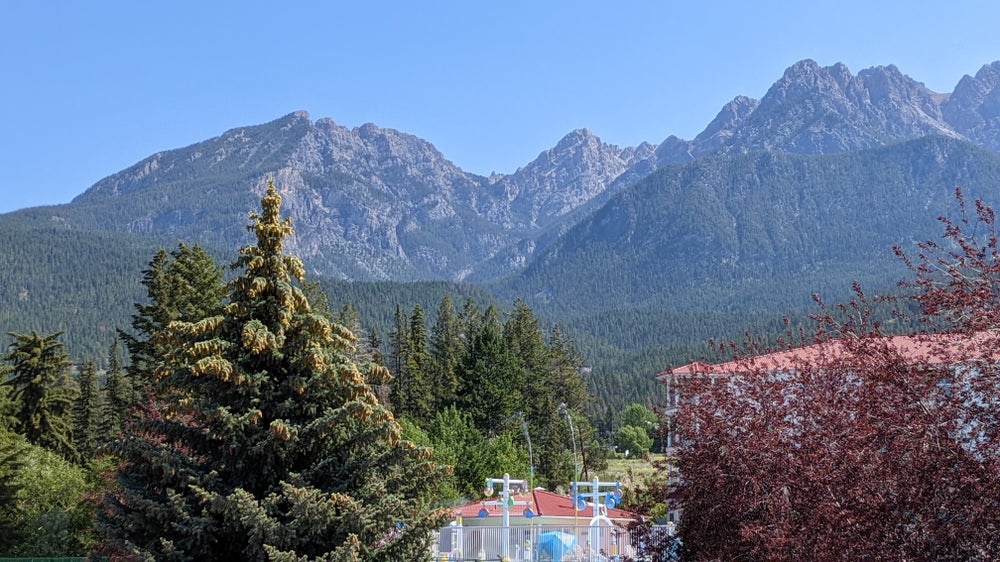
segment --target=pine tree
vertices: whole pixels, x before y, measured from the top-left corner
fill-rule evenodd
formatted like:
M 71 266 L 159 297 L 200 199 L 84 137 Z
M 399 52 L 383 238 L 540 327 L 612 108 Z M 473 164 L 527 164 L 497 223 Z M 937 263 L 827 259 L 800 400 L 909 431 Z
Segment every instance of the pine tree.
M 0 379 L 0 431 L 12 431 L 17 424 L 16 411 L 16 404 L 10 397 L 11 388 L 7 385 L 3 384 Z M 0 366 L 0 377 L 6 377 L 8 370 Z
M 300 260 L 283 253 L 283 242 L 292 232 L 289 220 L 280 220 L 280 198 L 272 181 L 262 202 L 263 213 L 250 216 L 257 243 L 242 250 L 234 267 L 243 273 L 229 284 L 229 303 L 221 313 L 198 321 L 172 323 L 160 343 L 168 353 L 159 363 L 154 390 L 162 405 L 132 427 L 119 447 L 123 467 L 118 481 L 122 491 L 106 501 L 101 526 L 119 548 L 160 559 L 251 560 L 352 560 L 393 561 L 426 559 L 432 530 L 444 521 L 429 510 L 428 502 L 444 472 L 433 467 L 429 452 L 401 439 L 399 425 L 370 392 L 363 373 L 347 358 L 354 336 L 346 329 L 315 313 L 299 287 L 304 272 Z
M 6 382 L 13 390 L 11 397 L 16 403 L 17 431 L 25 436 L 29 442 L 49 449 L 69 460 L 75 460 L 77 455 L 73 442 L 73 429 L 72 410 L 77 390 L 71 385 L 68 375 L 70 363 L 63 344 L 59 340 L 61 332 L 43 336 L 34 331 L 29 334 L 8 333 L 15 340 L 10 351 L 4 358 L 9 364 L 10 377 Z
M 355 344 L 352 352 L 349 358 L 356 363 L 362 363 L 371 361 L 371 351 L 368 346 L 364 331 L 362 327 L 360 315 L 354 306 L 347 303 L 335 317 L 331 316 L 330 320 L 338 323 L 348 329 L 354 336 Z M 327 298 L 324 293 L 320 299 L 325 303 Z M 307 294 L 307 298 L 312 305 L 313 298 Z
M 134 389 L 122 366 L 119 348 L 119 341 L 116 337 L 111 346 L 108 355 L 109 366 L 106 383 L 104 388 L 105 394 L 102 406 L 101 425 L 100 433 L 102 442 L 106 442 L 116 437 L 122 429 L 127 410 L 137 402 L 138 394 Z
M 442 300 L 438 312 L 438 318 L 432 329 L 429 345 L 434 371 L 432 379 L 436 390 L 436 399 L 435 410 L 440 411 L 457 403 L 459 380 L 458 369 L 462 359 L 463 348 L 461 323 L 450 297 L 446 295 Z
M 504 328 L 505 337 L 512 354 L 523 373 L 524 386 L 521 390 L 524 400 L 525 415 L 533 422 L 540 417 L 542 412 L 548 408 L 548 403 L 560 401 L 553 383 L 552 368 L 549 359 L 549 353 L 537 319 L 530 308 L 518 298 L 510 317 Z
M 406 372 L 406 361 L 409 350 L 409 329 L 401 307 L 397 304 L 395 312 L 395 328 L 390 334 L 391 353 L 389 360 L 389 367 L 393 376 L 390 384 L 392 392 L 391 401 L 396 412 L 402 412 L 409 400 L 409 382 Z
M 92 459 L 98 444 L 98 436 L 100 420 L 100 398 L 97 380 L 97 371 L 96 364 L 92 361 L 87 361 L 80 367 L 79 378 L 79 394 L 73 407 L 74 429 L 74 442 L 82 462 L 85 463 Z
M 466 348 L 470 347 L 474 338 L 480 331 L 484 320 L 483 313 L 472 299 L 468 298 L 463 305 L 463 308 L 459 318 L 462 331 L 462 340 L 464 341 Z
M 372 362 L 380 366 L 385 367 L 385 363 L 383 355 L 380 348 L 380 341 L 378 337 L 376 329 L 372 328 L 369 333 L 369 343 L 372 353 Z
M 225 294 L 225 286 L 222 281 L 222 272 L 210 255 L 197 245 L 189 247 L 181 242 L 176 250 L 169 253 L 161 249 L 150 262 L 148 269 L 144 270 L 142 284 L 146 287 L 148 302 L 144 304 L 136 304 L 132 323 L 133 333 L 119 332 L 131 357 L 127 375 L 138 391 L 150 384 L 159 359 L 165 354 L 165 350 L 157 347 L 154 341 L 173 321 L 195 321 L 218 312 Z
M 409 326 L 408 351 L 405 362 L 404 371 L 408 386 L 406 398 L 401 411 L 419 424 L 426 424 L 432 415 L 435 401 L 434 396 L 434 388 L 430 381 L 431 361 L 427 347 L 427 331 L 422 306 L 416 305 L 411 316 Z
M 588 406 L 592 397 L 589 392 L 587 385 L 581 376 L 583 362 L 573 345 L 572 341 L 565 334 L 559 325 L 555 325 L 551 332 L 549 340 L 549 355 L 553 373 L 553 382 L 556 386 L 559 399 L 570 409 L 576 411 L 582 411 Z
M 491 306 L 487 310 L 479 333 L 475 335 L 462 367 L 463 375 L 461 390 L 463 407 L 472 417 L 478 429 L 488 436 L 498 435 L 509 426 L 509 420 L 522 402 L 523 374 L 503 337 L 503 330 L 497 311 Z
M 574 421 L 578 442 L 581 446 L 582 466 L 583 476 L 588 478 L 591 471 L 600 471 L 607 468 L 606 444 L 602 444 L 589 418 L 583 415 L 591 404 L 593 398 L 581 374 L 583 370 L 583 361 L 578 354 L 572 342 L 564 333 L 560 325 L 555 325 L 550 334 L 548 349 L 552 372 L 551 381 L 555 389 L 555 394 L 560 402 L 565 404 L 569 411 L 575 413 Z M 552 459 L 558 453 L 552 451 Z

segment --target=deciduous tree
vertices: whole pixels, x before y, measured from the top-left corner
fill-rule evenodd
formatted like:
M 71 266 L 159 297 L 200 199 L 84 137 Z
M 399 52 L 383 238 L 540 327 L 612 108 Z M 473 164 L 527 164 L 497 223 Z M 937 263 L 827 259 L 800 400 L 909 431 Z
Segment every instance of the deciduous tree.
M 1000 263 L 993 211 L 978 201 L 974 217 L 967 216 L 959 193 L 963 217 L 958 221 L 945 220 L 945 241 L 923 243 L 915 260 L 896 250 L 914 272 L 915 300 L 922 306 L 924 324 L 944 331 L 903 340 L 887 338 L 870 318 L 870 304 L 858 288 L 858 299 L 833 311 L 818 314 L 816 335 L 805 340 L 789 337 L 789 349 L 812 343 L 808 350 L 786 354 L 780 366 L 756 357 L 762 350 L 753 346 L 740 349 L 742 357 L 726 367 L 724 377 L 684 377 L 678 418 L 684 440 L 677 455 L 682 480 L 675 496 L 685 510 L 680 527 L 689 556 L 698 559 L 827 560 L 858 559 L 903 560 L 991 560 L 1000 558 L 1000 378 L 997 373 Z

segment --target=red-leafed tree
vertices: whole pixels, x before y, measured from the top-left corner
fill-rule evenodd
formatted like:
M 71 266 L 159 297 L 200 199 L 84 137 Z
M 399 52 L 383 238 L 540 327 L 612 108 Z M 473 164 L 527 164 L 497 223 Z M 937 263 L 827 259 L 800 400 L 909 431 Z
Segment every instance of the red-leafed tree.
M 960 220 L 941 219 L 946 229 L 942 241 L 921 243 L 913 259 L 900 249 L 895 250 L 915 275 L 906 285 L 921 308 L 924 335 L 897 338 L 885 336 L 869 314 L 870 304 L 858 287 L 855 301 L 819 315 L 814 336 L 790 338 L 780 354 L 762 354 L 760 349 L 738 345 L 740 358 L 714 369 L 718 376 L 678 376 L 683 400 L 674 421 L 684 437 L 676 458 L 682 481 L 676 489 L 662 489 L 683 507 L 680 530 L 689 560 L 1000 560 L 1000 376 L 1000 254 L 993 210 L 979 202 L 971 216 L 959 191 Z

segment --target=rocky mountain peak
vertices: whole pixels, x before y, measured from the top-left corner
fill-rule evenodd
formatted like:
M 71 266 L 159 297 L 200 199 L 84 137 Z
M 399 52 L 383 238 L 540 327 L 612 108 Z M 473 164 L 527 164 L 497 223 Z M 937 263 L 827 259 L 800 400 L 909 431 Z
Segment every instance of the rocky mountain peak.
M 551 151 L 554 152 L 560 152 L 573 149 L 575 147 L 583 145 L 593 145 L 602 142 L 589 130 L 584 128 L 574 130 L 564 136 Z
M 723 146 L 735 135 L 746 120 L 757 108 L 761 104 L 758 100 L 744 96 L 738 96 L 722 108 L 713 121 L 695 138 L 695 142 L 702 151 L 713 151 Z
M 973 77 L 966 75 L 962 78 L 951 95 L 942 103 L 942 112 L 945 118 L 954 129 L 968 138 L 992 150 L 1000 150 L 1000 134 L 996 130 L 1000 125 L 1000 60 L 991 64 L 985 65 Z
M 951 94 L 936 94 L 892 65 L 868 68 L 855 75 L 841 62 L 825 67 L 808 58 L 791 65 L 760 100 L 738 95 L 725 105 L 703 131 L 690 141 L 671 135 L 658 144 L 622 148 L 606 143 L 585 127 L 572 131 L 513 174 L 483 177 L 463 172 L 426 140 L 368 122 L 351 130 L 325 117 L 313 123 L 308 111 L 296 111 L 266 124 L 237 128 L 192 146 L 161 152 L 101 181 L 74 201 L 95 209 L 102 205 L 134 205 L 142 215 L 106 228 L 230 240 L 246 233 L 218 233 L 208 224 L 239 224 L 239 220 L 219 219 L 220 201 L 226 201 L 227 212 L 243 216 L 253 205 L 267 175 L 274 175 L 286 189 L 287 208 L 295 221 L 297 251 L 326 274 L 355 278 L 454 278 L 479 274 L 487 261 L 507 260 L 506 266 L 524 264 L 534 249 L 555 238 L 569 224 L 663 166 L 691 162 L 704 156 L 766 151 L 805 154 L 826 154 L 872 148 L 929 135 L 943 135 L 971 141 L 1000 152 L 1000 61 L 983 67 L 973 76 L 965 76 Z

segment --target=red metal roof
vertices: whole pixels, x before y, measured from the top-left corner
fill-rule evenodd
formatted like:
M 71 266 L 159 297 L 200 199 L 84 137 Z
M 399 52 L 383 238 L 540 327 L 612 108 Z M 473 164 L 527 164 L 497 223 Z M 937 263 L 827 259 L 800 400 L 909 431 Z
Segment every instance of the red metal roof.
M 569 497 L 556 494 L 537 487 L 532 494 L 519 494 L 513 495 L 515 502 L 527 501 L 529 497 L 533 497 L 531 508 L 535 516 L 572 518 L 577 517 L 591 517 L 592 509 L 589 505 L 585 511 L 578 512 L 574 510 L 573 503 Z M 478 517 L 480 510 L 485 508 L 489 517 L 502 517 L 502 508 L 498 506 L 484 506 L 483 503 L 498 501 L 499 493 L 489 498 L 462 506 L 455 509 L 454 515 L 469 519 Z M 607 515 L 611 519 L 637 519 L 638 517 L 631 513 L 620 509 L 609 509 Z M 522 505 L 516 505 L 509 510 L 512 517 L 522 517 L 526 506 Z
M 781 351 L 713 365 L 697 362 L 661 372 L 656 377 L 661 380 L 673 375 L 695 375 L 744 373 L 758 370 L 769 371 L 792 370 L 799 366 L 815 362 L 822 358 L 831 358 L 845 353 L 843 344 L 838 339 L 794 349 Z M 981 333 L 972 336 L 951 334 L 928 334 L 897 336 L 887 336 L 880 341 L 893 348 L 904 358 L 915 363 L 920 362 L 938 365 L 953 362 L 958 358 L 970 359 L 981 356 L 980 350 L 985 349 L 981 345 L 986 339 L 999 337 L 996 333 Z

